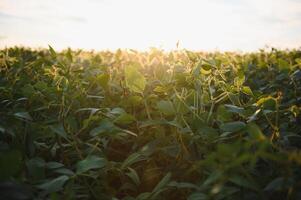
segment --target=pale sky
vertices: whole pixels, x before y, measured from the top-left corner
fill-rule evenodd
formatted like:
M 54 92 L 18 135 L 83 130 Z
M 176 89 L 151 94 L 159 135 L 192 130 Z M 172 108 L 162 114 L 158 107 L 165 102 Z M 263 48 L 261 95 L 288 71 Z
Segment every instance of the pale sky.
M 66 47 L 102 50 L 107 49 L 114 50 L 118 48 L 129 48 L 144 50 L 150 47 L 155 47 L 170 50 L 175 49 L 178 40 L 181 47 L 193 50 L 229 50 L 254 51 L 267 46 L 282 48 L 296 48 L 301 47 L 301 0 L 0 0 L 0 48 L 15 45 L 23 45 L 31 47 L 45 47 L 49 44 L 56 49 L 62 49 Z

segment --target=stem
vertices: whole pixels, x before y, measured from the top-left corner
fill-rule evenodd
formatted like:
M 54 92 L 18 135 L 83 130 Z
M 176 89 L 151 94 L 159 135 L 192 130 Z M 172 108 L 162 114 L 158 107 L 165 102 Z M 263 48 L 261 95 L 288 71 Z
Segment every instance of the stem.
M 152 120 L 149 110 L 149 108 L 147 104 L 147 102 L 143 94 L 142 95 L 142 96 L 144 100 L 144 104 L 149 121 L 150 120 Z

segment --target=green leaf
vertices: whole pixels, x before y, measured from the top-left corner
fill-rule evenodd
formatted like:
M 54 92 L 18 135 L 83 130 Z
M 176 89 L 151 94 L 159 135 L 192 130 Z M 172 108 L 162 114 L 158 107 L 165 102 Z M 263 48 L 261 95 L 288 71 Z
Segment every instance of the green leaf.
M 49 50 L 49 51 L 52 57 L 55 58 L 56 58 L 57 55 L 54 49 L 49 45 L 48 44 Z
M 110 114 L 118 115 L 125 114 L 126 113 L 124 109 L 119 107 L 115 107 L 117 108 L 113 108 L 110 112 Z
M 30 84 L 25 84 L 27 85 L 24 85 L 22 89 L 21 88 L 22 93 L 25 97 L 29 98 L 33 96 L 34 96 L 35 92 L 35 91 L 34 87 Z
M 22 164 L 22 156 L 21 152 L 16 150 L 14 150 L 10 151 L 0 152 L 0 180 L 2 179 L 13 178 L 11 177 L 15 175 L 21 170 Z
M 28 112 L 16 112 L 18 113 L 14 113 L 14 116 L 20 119 L 27 121 L 32 121 L 32 118 Z
M 206 186 L 207 186 L 215 182 L 220 179 L 220 178 L 222 175 L 223 174 L 219 171 L 215 171 L 211 172 L 211 173 L 204 182 L 203 185 Z
M 113 121 L 118 124 L 125 125 L 130 124 L 135 121 L 135 117 L 132 115 L 125 113 L 120 115 Z
M 139 176 L 135 170 L 129 167 L 128 170 L 129 168 L 129 172 L 125 174 L 127 175 L 127 176 L 131 178 L 131 179 L 137 186 L 140 185 L 140 180 Z
M 178 128 L 181 129 L 183 128 L 178 122 L 174 121 L 168 121 L 164 119 L 160 119 L 162 120 L 148 120 L 141 122 L 140 128 L 144 128 L 150 126 L 166 125 L 173 126 Z
M 153 190 L 152 192 L 152 196 L 154 199 L 157 195 L 163 191 L 170 181 L 171 177 L 171 173 L 169 171 L 161 180 L 156 186 Z
M 243 115 L 244 111 L 245 112 L 244 108 L 239 107 L 234 105 L 226 104 L 225 105 L 226 109 L 230 112 L 235 113 L 242 115 Z
M 292 186 L 294 181 L 293 180 L 292 178 L 279 177 L 273 180 L 269 183 L 267 185 L 264 189 L 264 190 L 268 190 L 268 191 L 270 190 L 275 191 L 284 189 L 288 188 Z
M 206 194 L 198 192 L 194 192 L 196 193 L 193 193 L 189 196 L 187 200 L 207 200 L 208 198 Z
M 56 172 L 55 173 L 64 175 L 73 176 L 74 174 L 74 172 L 66 168 L 60 168 L 56 169 L 52 172 Z
M 146 85 L 146 81 L 144 76 L 139 72 L 135 66 L 131 65 L 130 65 L 126 67 L 125 68 L 125 79 L 127 87 L 133 92 L 142 93 L 143 93 L 144 90 Z
M 99 76 L 98 74 L 97 79 L 99 83 L 103 88 L 107 88 L 110 77 L 110 75 L 108 74 L 102 74 L 100 75 Z
M 171 101 L 168 101 L 162 100 L 158 102 L 157 103 L 157 109 L 166 115 L 171 115 L 175 114 L 175 110 L 173 105 Z
M 103 119 L 96 128 L 92 129 L 89 134 L 92 136 L 96 136 L 103 133 L 111 133 L 118 129 L 114 124 L 114 123 L 107 119 Z
M 68 48 L 66 54 L 66 56 L 70 63 L 71 62 L 73 61 L 72 50 L 70 48 Z
M 62 124 L 58 124 L 54 125 L 50 125 L 49 128 L 55 133 L 59 136 L 65 138 L 63 139 L 67 139 L 67 133 L 66 133 L 64 128 Z
M 137 152 L 134 153 L 127 157 L 128 158 L 124 160 L 121 166 L 122 169 L 124 169 L 129 166 L 132 165 L 132 164 L 146 159 L 144 156 L 139 153 L 135 153 Z
M 27 161 L 26 164 L 28 172 L 29 175 L 35 180 L 44 179 L 45 177 L 45 168 L 46 164 L 44 160 L 42 158 L 36 157 Z
M 136 199 L 137 200 L 149 200 L 151 195 L 151 193 L 149 192 L 146 192 L 139 194 Z
M 46 162 L 46 167 L 49 169 L 55 169 L 60 168 L 65 166 L 61 163 L 55 162 L 48 162 L 47 164 Z
M 247 127 L 246 129 L 249 134 L 251 138 L 258 140 L 265 140 L 266 138 L 264 134 L 262 132 L 258 125 L 252 122 L 248 124 L 247 123 Z
M 218 198 L 219 200 L 226 199 L 233 199 L 233 197 L 231 198 L 232 195 L 239 192 L 240 191 L 242 190 L 238 189 L 240 188 L 234 187 L 223 186 L 223 187 L 220 192 L 218 196 L 220 198 Z
M 238 87 L 242 86 L 245 81 L 245 76 L 243 74 L 239 74 L 238 76 L 234 78 L 234 84 Z
M 106 160 L 103 158 L 97 156 L 91 155 L 93 156 L 88 156 L 87 158 L 83 160 L 78 162 L 76 165 L 77 170 L 76 171 L 77 174 L 83 173 L 89 171 L 91 169 L 98 169 L 104 167 L 106 164 Z
M 236 132 L 241 130 L 245 128 L 246 126 L 246 124 L 245 123 L 240 121 L 235 121 L 237 122 L 229 122 L 221 125 L 220 128 L 222 130 L 225 132 Z
M 236 105 L 240 105 L 240 99 L 239 101 L 240 98 L 238 93 L 234 93 L 230 92 L 228 94 L 229 98 L 232 103 L 232 104 Z
M 224 122 L 231 121 L 233 116 L 233 113 L 230 112 L 229 109 L 227 109 L 225 105 L 219 105 L 217 109 L 217 113 L 216 111 L 217 116 L 217 120 Z
M 290 66 L 288 62 L 286 60 L 279 58 L 278 61 L 278 69 L 282 72 L 286 72 L 290 70 Z
M 200 188 L 196 185 L 188 182 L 181 182 L 171 181 L 168 185 L 168 186 L 173 187 L 175 187 L 179 189 L 185 189 L 183 188 L 188 189 L 196 189 L 196 190 Z
M 229 180 L 233 183 L 239 186 L 250 189 L 254 190 L 258 190 L 257 189 L 256 185 L 252 182 L 251 182 L 245 178 L 241 176 L 236 175 L 236 176 L 231 177 Z
M 69 177 L 65 175 L 63 175 L 58 177 L 54 179 L 53 179 L 50 181 L 48 181 L 42 184 L 37 186 L 38 188 L 42 189 L 47 193 L 49 194 L 50 193 L 56 192 L 62 190 L 64 185 L 69 179 Z

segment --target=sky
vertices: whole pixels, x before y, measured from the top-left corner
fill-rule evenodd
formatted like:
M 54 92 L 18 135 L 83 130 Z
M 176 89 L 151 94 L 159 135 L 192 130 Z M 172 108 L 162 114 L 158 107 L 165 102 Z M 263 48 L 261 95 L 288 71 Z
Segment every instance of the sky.
M 0 48 L 18 45 L 33 47 L 45 47 L 49 45 L 59 50 L 69 47 L 74 48 L 82 48 L 88 50 L 115 50 L 119 48 L 127 48 L 143 50 L 153 47 L 169 50 L 173 50 L 177 48 L 185 48 L 190 50 L 223 51 L 254 51 L 267 46 L 279 48 L 301 48 L 301 0 L 0 0 Z

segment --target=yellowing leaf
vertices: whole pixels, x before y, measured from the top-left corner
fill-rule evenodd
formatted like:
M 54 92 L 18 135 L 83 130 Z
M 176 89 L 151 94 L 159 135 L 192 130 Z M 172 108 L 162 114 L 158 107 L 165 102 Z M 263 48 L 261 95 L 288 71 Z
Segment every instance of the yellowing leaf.
M 246 86 L 243 86 L 242 91 L 244 93 L 248 95 L 253 96 L 253 93 L 250 87 Z

